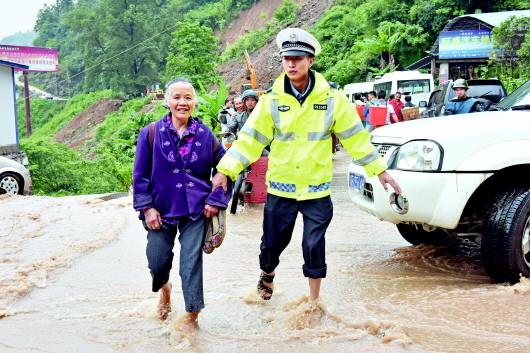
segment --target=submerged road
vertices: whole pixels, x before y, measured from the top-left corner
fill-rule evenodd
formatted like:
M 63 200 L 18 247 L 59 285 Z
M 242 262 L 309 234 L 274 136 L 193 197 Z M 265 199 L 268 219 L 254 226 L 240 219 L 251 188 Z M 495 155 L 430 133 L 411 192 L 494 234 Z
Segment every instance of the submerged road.
M 259 274 L 258 261 L 262 206 L 248 208 L 228 219 L 228 234 L 224 244 L 211 255 L 205 255 L 205 290 L 206 308 L 200 316 L 200 330 L 191 335 L 180 332 L 174 326 L 175 319 L 184 312 L 176 260 L 172 271 L 173 293 L 173 312 L 165 323 L 156 318 L 157 295 L 150 292 L 150 276 L 146 267 L 145 250 L 145 232 L 128 205 L 119 211 L 126 219 L 115 239 L 92 251 L 87 251 L 65 266 L 50 272 L 47 281 L 10 305 L 0 323 L 0 351 L 4 353 L 69 352 L 324 352 L 530 352 L 530 318 L 528 307 L 530 296 L 530 281 L 526 280 L 512 287 L 492 283 L 483 270 L 478 256 L 472 251 L 465 256 L 458 250 L 409 246 L 399 235 L 393 225 L 382 222 L 355 209 L 349 200 L 346 185 L 346 174 L 349 158 L 340 151 L 335 158 L 335 175 L 333 186 L 334 217 L 327 235 L 328 278 L 323 281 L 320 306 L 306 304 L 307 282 L 302 276 L 301 221 L 299 217 L 292 242 L 282 256 L 275 281 L 276 287 L 272 300 L 268 302 L 259 301 L 255 294 L 255 285 Z M 102 212 L 98 222 L 113 224 L 115 217 Z

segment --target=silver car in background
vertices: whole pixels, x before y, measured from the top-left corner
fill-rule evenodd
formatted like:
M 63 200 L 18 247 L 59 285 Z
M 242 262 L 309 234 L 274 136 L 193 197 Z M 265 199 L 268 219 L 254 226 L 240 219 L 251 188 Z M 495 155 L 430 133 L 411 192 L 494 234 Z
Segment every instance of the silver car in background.
M 0 155 L 0 194 L 21 194 L 28 195 L 31 193 L 32 183 L 29 171 L 25 166 L 15 161 Z

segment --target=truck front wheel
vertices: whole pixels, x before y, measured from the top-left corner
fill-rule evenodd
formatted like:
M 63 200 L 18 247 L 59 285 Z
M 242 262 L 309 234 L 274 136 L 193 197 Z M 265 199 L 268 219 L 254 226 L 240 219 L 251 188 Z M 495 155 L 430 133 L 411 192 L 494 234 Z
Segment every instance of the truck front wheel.
M 506 282 L 515 283 L 519 281 L 520 275 L 530 278 L 530 190 L 526 188 L 516 188 L 516 189 L 499 193 L 489 212 L 487 221 L 481 243 L 481 251 L 483 262 L 487 271 L 493 279 L 499 282 Z
M 449 238 L 447 233 L 442 230 L 438 229 L 429 232 L 423 229 L 421 225 L 397 224 L 397 228 L 400 233 L 404 239 L 413 245 L 425 244 L 426 245 L 444 245 L 450 243 Z

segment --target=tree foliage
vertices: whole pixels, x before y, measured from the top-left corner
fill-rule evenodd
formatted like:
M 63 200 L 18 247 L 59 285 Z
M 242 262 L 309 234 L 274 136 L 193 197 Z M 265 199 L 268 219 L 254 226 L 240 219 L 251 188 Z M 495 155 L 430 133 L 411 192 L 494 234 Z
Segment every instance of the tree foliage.
M 493 29 L 493 37 L 494 47 L 500 50 L 497 56 L 506 59 L 511 62 L 518 56 L 518 53 L 526 39 L 528 31 L 530 30 L 530 17 L 520 17 L 512 16 Z
M 397 0 L 390 3 L 386 0 L 337 0 L 311 30 L 322 44 L 322 54 L 317 58 L 315 69 L 323 72 L 328 79 L 341 84 L 366 80 L 375 73 L 381 73 L 398 68 L 403 69 L 427 54 L 443 28 L 451 18 L 468 13 L 524 9 L 530 9 L 529 0 L 472 1 L 468 0 L 415 0 L 411 1 Z
M 39 13 L 35 29 L 37 33 L 36 45 L 59 48 L 61 72 L 56 77 L 48 75 L 45 80 L 39 75 L 39 80 L 60 95 L 104 89 L 110 89 L 132 95 L 139 95 L 147 85 L 161 81 L 165 78 L 167 54 L 173 39 L 172 33 L 186 21 L 194 22 L 212 29 L 222 28 L 242 9 L 250 5 L 254 0 L 205 0 L 201 1 L 167 0 L 129 0 L 125 1 L 105 0 L 59 0 L 53 5 L 46 5 Z M 179 39 L 183 41 L 192 41 L 202 33 L 195 33 L 191 36 Z
M 493 66 L 489 71 L 493 72 L 495 76 L 501 78 L 508 91 L 512 91 L 530 77 L 530 35 L 528 35 L 530 28 L 530 17 L 518 17 L 512 16 L 493 29 L 493 45 L 497 50 L 491 53 L 490 60 Z
M 220 79 L 215 71 L 218 58 L 218 41 L 211 28 L 194 22 L 183 22 L 172 34 L 173 39 L 169 47 L 169 53 L 167 58 L 166 73 L 166 81 L 176 77 L 186 77 L 195 83 L 210 84 L 215 83 Z

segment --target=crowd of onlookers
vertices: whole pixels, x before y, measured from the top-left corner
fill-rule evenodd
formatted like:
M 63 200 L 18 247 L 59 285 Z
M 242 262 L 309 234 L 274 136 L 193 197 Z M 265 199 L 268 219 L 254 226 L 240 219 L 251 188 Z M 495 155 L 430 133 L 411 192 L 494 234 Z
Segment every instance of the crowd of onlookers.
M 377 93 L 371 90 L 364 98 L 359 92 L 354 95 L 355 101 L 353 104 L 361 118 L 365 127 L 370 131 L 374 129 L 378 126 L 392 124 L 404 121 L 403 116 L 402 109 L 407 108 L 416 107 L 411 101 L 411 97 L 407 95 L 403 96 L 402 92 L 392 93 L 387 101 L 386 96 L 386 92 L 382 90 Z M 247 90 L 240 96 L 226 98 L 224 106 L 219 113 L 218 118 L 221 125 L 221 131 L 236 134 L 243 126 L 247 120 L 250 114 L 258 102 L 259 98 L 254 90 Z M 370 114 L 371 110 L 373 114 L 381 114 L 381 110 L 385 115 L 384 124 L 376 122 L 375 119 L 370 119 Z M 369 109 L 372 107 L 383 109 L 379 110 Z
M 386 92 L 382 90 L 378 92 L 372 91 L 368 92 L 365 100 L 361 93 L 356 93 L 354 96 L 354 106 L 363 121 L 363 125 L 370 131 L 381 125 L 387 125 L 404 121 L 402 109 L 407 108 L 416 107 L 411 101 L 411 96 L 407 95 L 403 97 L 403 93 L 399 91 L 394 94 L 391 94 L 388 100 L 386 98 Z
M 225 101 L 225 105 L 218 114 L 218 118 L 221 124 L 221 132 L 230 132 L 234 134 L 241 130 L 244 124 L 255 107 L 259 99 L 258 94 L 253 90 L 245 90 L 242 95 L 234 98 L 228 97 Z
M 355 100 L 353 104 L 361 118 L 365 127 L 370 131 L 379 126 L 396 123 L 404 121 L 403 113 L 402 109 L 416 107 L 411 101 L 411 96 L 405 95 L 400 91 L 390 95 L 387 101 L 385 90 L 378 91 L 380 92 L 371 91 L 367 93 L 366 98 L 359 93 L 354 94 Z M 253 90 L 246 90 L 242 95 L 234 98 L 229 97 L 225 100 L 225 104 L 217 116 L 221 124 L 221 131 L 236 134 L 241 129 L 259 100 L 257 93 Z M 376 121 L 375 114 L 379 115 L 384 114 L 384 119 L 379 119 Z M 371 118 L 371 114 L 375 116 Z

